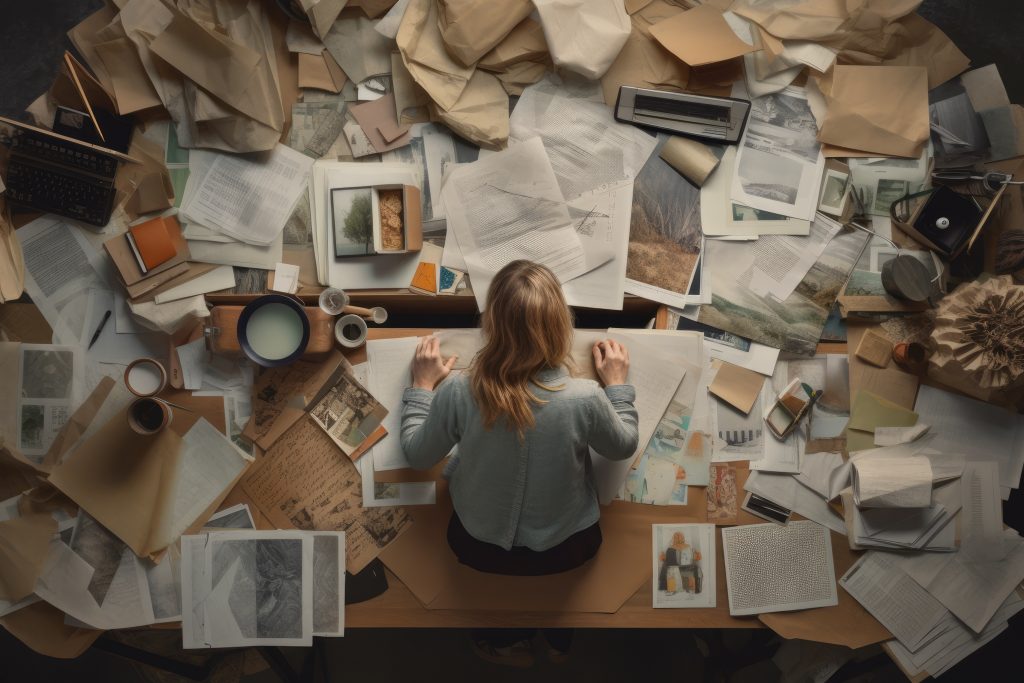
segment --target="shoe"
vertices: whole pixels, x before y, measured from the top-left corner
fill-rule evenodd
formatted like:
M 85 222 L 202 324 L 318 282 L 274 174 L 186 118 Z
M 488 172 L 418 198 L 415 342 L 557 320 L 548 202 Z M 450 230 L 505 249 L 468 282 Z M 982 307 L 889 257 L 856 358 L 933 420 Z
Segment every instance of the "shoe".
M 506 647 L 496 647 L 485 641 L 473 641 L 474 650 L 478 656 L 486 661 L 500 665 L 518 668 L 529 668 L 534 665 L 535 659 L 530 641 L 523 640 Z

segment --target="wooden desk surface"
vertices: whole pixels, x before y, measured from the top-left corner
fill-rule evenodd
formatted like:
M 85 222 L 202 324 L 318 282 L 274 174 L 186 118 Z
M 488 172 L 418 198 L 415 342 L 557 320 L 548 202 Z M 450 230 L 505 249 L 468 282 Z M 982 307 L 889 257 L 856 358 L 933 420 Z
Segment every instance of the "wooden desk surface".
M 720 533 L 717 540 L 717 607 L 712 609 L 653 609 L 652 604 L 652 587 L 650 578 L 614 614 L 583 612 L 525 612 L 470 610 L 430 610 L 424 607 L 414 595 L 390 570 L 386 572 L 390 588 L 385 593 L 371 600 L 346 607 L 346 626 L 355 628 L 420 627 L 462 628 L 467 627 L 592 627 L 615 628 L 764 628 L 763 624 L 755 617 L 733 617 L 729 616 Z M 370 330 L 370 340 L 428 335 L 432 330 L 406 328 L 379 328 Z M 833 533 L 834 557 L 838 576 L 855 560 L 842 536 Z M 650 506 L 652 523 L 668 523 L 679 519 L 671 508 Z M 224 502 L 224 507 L 248 501 L 240 488 L 235 488 Z M 357 363 L 367 360 L 364 347 L 345 352 L 350 362 Z M 741 489 L 748 471 L 743 463 L 737 463 L 738 485 Z M 759 523 L 763 521 L 740 510 L 739 523 Z M 254 509 L 257 527 L 272 528 L 268 521 Z M 415 515 L 415 506 L 408 509 Z

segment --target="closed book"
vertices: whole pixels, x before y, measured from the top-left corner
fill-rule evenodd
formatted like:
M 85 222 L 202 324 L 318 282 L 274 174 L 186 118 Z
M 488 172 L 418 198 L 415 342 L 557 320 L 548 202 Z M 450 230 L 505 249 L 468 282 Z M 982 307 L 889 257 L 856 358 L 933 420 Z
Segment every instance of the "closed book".
M 134 254 L 126 234 L 121 234 L 106 241 L 103 246 L 110 257 L 121 280 L 130 291 L 133 286 L 148 278 L 154 277 L 178 266 L 189 260 L 190 253 L 179 223 L 174 216 L 157 217 L 151 220 L 161 221 L 175 252 L 173 257 L 158 264 L 144 272 Z

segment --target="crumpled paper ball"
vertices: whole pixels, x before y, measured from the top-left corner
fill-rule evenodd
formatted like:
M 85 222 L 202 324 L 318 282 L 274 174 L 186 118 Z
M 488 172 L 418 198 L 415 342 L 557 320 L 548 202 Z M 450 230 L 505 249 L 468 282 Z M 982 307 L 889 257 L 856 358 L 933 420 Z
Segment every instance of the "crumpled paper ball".
M 1014 284 L 1009 275 L 962 285 L 942 300 L 938 309 L 932 339 L 935 352 L 930 361 L 944 370 L 961 371 L 967 374 L 983 389 L 1001 390 L 1024 382 L 1024 286 Z

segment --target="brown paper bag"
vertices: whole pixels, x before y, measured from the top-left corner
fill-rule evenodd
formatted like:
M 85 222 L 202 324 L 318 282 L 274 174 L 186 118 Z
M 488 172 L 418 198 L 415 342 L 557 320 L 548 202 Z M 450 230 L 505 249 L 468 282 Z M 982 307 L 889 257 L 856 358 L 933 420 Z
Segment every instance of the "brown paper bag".
M 708 5 L 701 5 L 651 26 L 651 34 L 658 42 L 677 57 L 691 66 L 698 66 L 733 59 L 755 50 L 754 46 L 741 40 L 729 26 L 720 10 Z
M 47 514 L 34 514 L 0 521 L 0 599 L 15 602 L 31 594 L 41 573 L 47 557 L 50 539 L 57 530 L 57 525 L 53 517 Z
M 478 70 L 473 75 L 457 102 L 450 109 L 445 110 L 433 103 L 428 105 L 432 120 L 439 121 L 451 128 L 454 132 L 477 145 L 488 149 L 499 150 L 507 146 L 509 127 L 508 97 L 500 82 L 494 75 Z
M 446 111 L 453 108 L 467 86 L 476 67 L 465 66 L 455 61 L 447 52 L 438 23 L 438 8 L 433 0 L 411 0 L 399 28 L 396 41 L 404 63 L 412 77 L 427 93 L 439 108 Z
M 505 0 L 497 4 L 491 0 L 437 0 L 438 12 L 438 22 L 445 47 L 450 55 L 458 62 L 466 66 L 472 66 L 486 53 L 503 41 L 516 26 L 530 15 L 533 10 L 532 0 Z
M 526 18 L 521 22 L 499 43 L 481 58 L 477 64 L 478 68 L 494 72 L 500 71 L 512 65 L 522 62 L 531 62 L 548 61 L 548 49 L 542 28 L 539 23 L 530 18 Z

